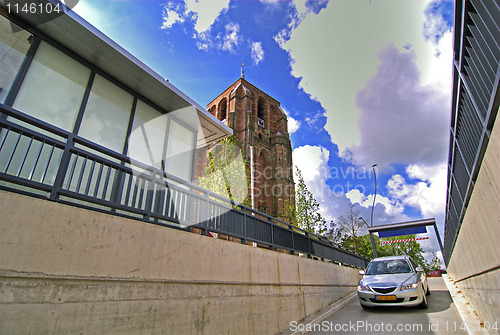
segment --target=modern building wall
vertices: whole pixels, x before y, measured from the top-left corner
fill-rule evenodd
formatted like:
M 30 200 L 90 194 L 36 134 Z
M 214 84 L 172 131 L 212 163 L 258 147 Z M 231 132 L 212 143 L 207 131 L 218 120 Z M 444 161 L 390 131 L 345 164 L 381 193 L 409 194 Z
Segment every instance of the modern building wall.
M 447 267 L 448 273 L 471 303 L 483 322 L 487 323 L 492 326 L 496 323 L 500 314 L 500 249 L 498 241 L 500 233 L 500 123 L 497 119 L 491 134 L 490 140 L 482 162 L 481 169 L 477 178 L 466 213 L 463 220 L 455 246 Z M 499 333 L 499 329 L 491 327 L 490 334 Z
M 291 209 L 294 205 L 294 190 L 292 152 L 291 144 L 288 131 L 287 116 L 280 106 L 280 102 L 253 85 L 243 78 L 240 78 L 206 106 L 207 110 L 231 128 L 247 164 L 249 173 L 251 169 L 249 165 L 253 163 L 254 179 L 254 208 L 271 216 L 290 222 L 291 216 Z M 249 200 L 252 193 L 252 186 L 250 183 L 248 193 Z
M 355 290 L 358 274 L 356 269 L 239 244 L 97 212 L 4 191 L 0 191 L 1 232 L 0 243 L 0 333 L 7 334 L 274 334 L 288 329 L 291 321 L 298 321 Z
M 444 257 L 449 274 L 461 290 L 491 333 L 498 333 L 498 316 L 500 312 L 500 249 L 497 242 L 500 231 L 500 129 L 497 118 L 500 102 L 500 2 L 484 0 L 455 0 L 453 89 L 448 184 L 445 231 Z
M 116 153 L 131 157 L 144 164 L 154 166 L 190 182 L 194 173 L 194 153 L 197 147 L 198 125 L 186 122 L 177 110 L 165 110 L 160 107 L 138 92 L 125 85 L 104 69 L 97 67 L 69 50 L 58 45 L 50 37 L 41 37 L 38 31 L 27 25 L 23 29 L 4 16 L 0 16 L 2 31 L 1 41 L 2 45 L 1 76 L 1 94 L 3 98 L 0 103 Z M 13 122 L 18 122 L 14 117 L 1 116 Z M 197 113 L 193 112 L 193 116 L 199 124 Z M 2 144 L 11 145 L 8 140 Z
M 157 223 L 184 225 L 203 222 L 208 216 L 186 210 L 187 206 L 195 207 L 195 200 L 186 198 L 191 188 L 178 185 L 191 182 L 194 175 L 196 150 L 232 134 L 231 130 L 167 81 L 71 11 L 57 17 L 44 17 L 47 13 L 8 12 L 1 4 L 0 11 L 1 32 L 0 37 L 0 189 L 21 192 L 133 217 Z

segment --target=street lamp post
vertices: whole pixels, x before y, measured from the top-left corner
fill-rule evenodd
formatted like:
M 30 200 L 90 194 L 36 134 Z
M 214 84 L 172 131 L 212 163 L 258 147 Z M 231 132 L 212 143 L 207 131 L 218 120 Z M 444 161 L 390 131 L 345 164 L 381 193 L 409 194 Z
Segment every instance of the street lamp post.
M 371 213 L 371 227 L 373 227 L 373 217 L 375 202 L 376 197 L 377 193 L 377 184 L 375 168 L 378 165 L 376 164 L 375 163 L 372 167 L 374 174 L 375 185 L 375 189 L 373 201 Z
M 370 232 L 369 231 L 369 235 L 372 247 L 372 253 L 373 251 L 374 258 L 378 257 L 375 244 L 372 233 Z M 360 218 L 368 227 L 368 223 L 361 217 Z
M 375 187 L 374 195 L 371 213 L 371 227 L 373 227 L 373 218 L 375 203 L 377 192 L 377 184 L 375 166 L 376 168 L 377 164 L 373 164 L 372 167 L 374 175 Z M 369 233 L 370 239 L 372 245 L 372 249 L 374 257 L 374 258 L 378 257 L 374 240 L 372 234 L 373 233 Z

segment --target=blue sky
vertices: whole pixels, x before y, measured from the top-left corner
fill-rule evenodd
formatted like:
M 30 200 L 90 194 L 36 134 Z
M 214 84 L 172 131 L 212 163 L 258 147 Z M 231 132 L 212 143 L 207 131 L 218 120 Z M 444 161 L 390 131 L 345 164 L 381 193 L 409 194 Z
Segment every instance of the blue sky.
M 375 225 L 435 217 L 443 235 L 450 116 L 452 52 L 453 1 L 405 0 L 180 0 L 173 1 L 146 0 L 80 0 L 74 11 L 200 104 L 204 106 L 240 77 L 240 63 L 245 63 L 245 78 L 279 101 L 288 115 L 293 151 L 294 164 L 300 168 L 307 184 L 321 205 L 322 214 L 330 221 L 346 213 L 349 203 L 353 203 L 365 219 L 369 222 L 374 192 L 373 164 L 377 164 L 377 193 L 374 220 Z M 428 252 L 438 250 L 435 238 L 429 233 L 430 240 L 421 243 Z

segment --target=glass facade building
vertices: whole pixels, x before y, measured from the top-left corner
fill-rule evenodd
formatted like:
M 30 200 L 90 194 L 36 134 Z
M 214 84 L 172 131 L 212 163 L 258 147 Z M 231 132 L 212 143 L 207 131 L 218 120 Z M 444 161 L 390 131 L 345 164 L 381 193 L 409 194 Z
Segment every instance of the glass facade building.
M 114 211 L 123 211 L 132 216 L 143 216 L 144 211 L 160 214 L 153 221 L 161 217 L 178 219 L 184 191 L 193 180 L 197 147 L 206 145 L 231 134 L 231 130 L 166 81 L 71 11 L 40 26 L 29 23 L 33 16 L 12 15 L 0 7 L 0 43 L 0 188 L 47 197 L 53 200 L 70 202 L 105 209 L 111 204 Z M 177 210 L 170 208 L 173 201 L 179 201 Z M 113 59 L 114 66 L 110 65 L 109 59 Z M 177 186 L 179 195 L 174 193 Z
M 9 26 L 11 22 L 1 15 L 2 25 L 2 56 L 1 65 L 2 91 L 3 103 L 7 106 L 81 137 L 121 154 L 127 154 L 126 141 L 130 135 L 129 130 L 143 127 L 144 121 L 163 116 L 164 112 L 148 104 L 136 95 L 108 79 L 97 70 L 93 70 L 47 42 L 24 30 L 14 33 Z M 188 181 L 192 181 L 193 158 L 196 147 L 196 130 L 167 115 L 166 121 L 158 125 L 157 132 L 148 135 L 154 140 L 155 160 L 165 160 L 165 171 Z M 142 157 L 142 162 L 146 164 L 156 163 Z M 164 150 L 167 157 L 161 157 Z M 20 163 L 13 161 L 14 166 Z

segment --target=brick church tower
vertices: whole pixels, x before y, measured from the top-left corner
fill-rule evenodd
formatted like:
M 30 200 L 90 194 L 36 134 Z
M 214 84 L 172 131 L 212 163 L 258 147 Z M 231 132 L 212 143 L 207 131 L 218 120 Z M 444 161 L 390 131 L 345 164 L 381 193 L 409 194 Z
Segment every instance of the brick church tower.
M 280 106 L 280 102 L 271 97 L 244 79 L 244 75 L 221 94 L 207 105 L 207 110 L 220 120 L 224 122 L 232 129 L 250 172 L 250 180 L 248 192 L 253 208 L 287 222 L 291 222 L 290 206 L 294 206 L 294 189 L 292 155 L 292 150 L 287 127 L 287 116 Z

